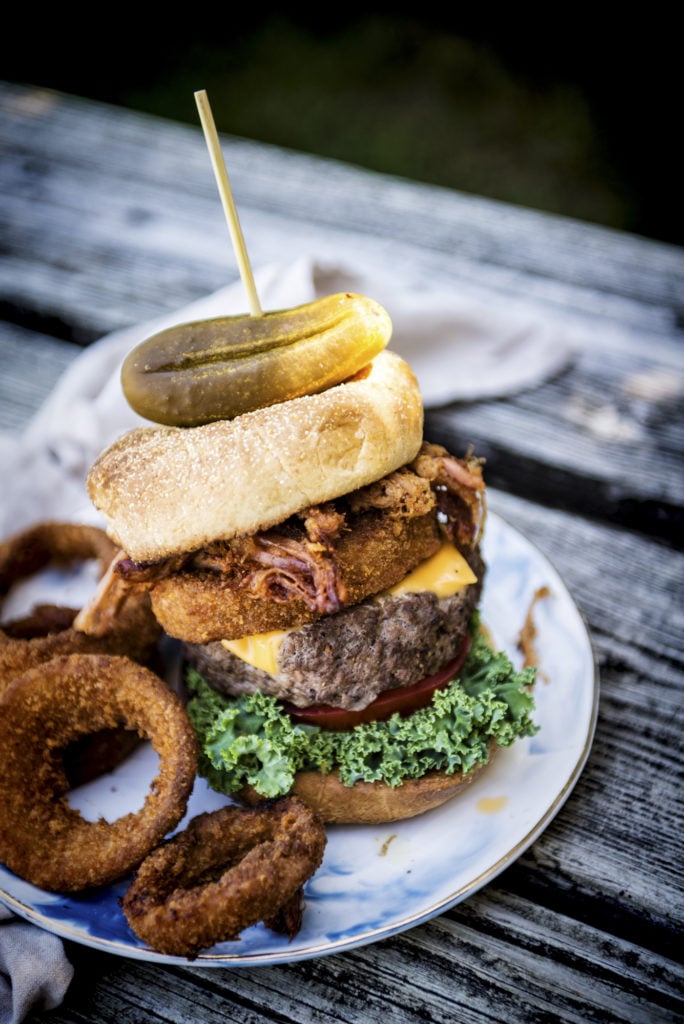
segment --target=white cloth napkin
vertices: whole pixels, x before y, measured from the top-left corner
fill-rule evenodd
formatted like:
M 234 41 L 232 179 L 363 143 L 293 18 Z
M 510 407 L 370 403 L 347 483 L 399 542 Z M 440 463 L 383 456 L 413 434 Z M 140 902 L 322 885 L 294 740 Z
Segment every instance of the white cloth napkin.
M 390 347 L 409 362 L 418 378 L 426 409 L 454 402 L 504 397 L 535 385 L 562 369 L 571 357 L 573 348 L 557 328 L 536 317 L 517 312 L 505 315 L 452 293 L 432 290 L 399 290 L 394 282 L 377 274 L 360 274 L 344 267 L 304 259 L 288 265 L 268 265 L 254 272 L 256 288 L 263 311 L 285 308 L 341 291 L 352 291 L 373 297 L 385 306 L 394 324 Z M 86 472 L 100 451 L 126 430 L 145 422 L 130 409 L 122 393 L 119 376 L 122 361 L 133 347 L 157 331 L 184 321 L 249 312 L 243 284 L 239 281 L 186 306 L 149 322 L 109 334 L 82 352 L 65 373 L 52 394 L 21 435 L 0 435 L 0 479 L 13 482 L 4 489 L 0 510 L 0 536 L 5 536 L 16 528 L 45 517 L 71 516 L 83 519 L 95 519 L 84 490 Z
M 10 910 L 0 904 L 0 1024 L 18 1024 L 31 1012 L 53 1009 L 61 1003 L 73 977 L 73 968 L 65 956 L 62 941 L 57 937 L 15 917 Z
M 446 291 L 401 291 L 392 280 L 306 259 L 287 265 L 267 265 L 254 273 L 256 287 L 263 311 L 292 307 L 341 290 L 364 294 L 378 300 L 388 310 L 394 327 L 390 347 L 408 361 L 418 378 L 426 408 L 462 401 L 504 397 L 536 385 L 565 367 L 572 355 L 572 347 L 556 328 L 537 318 L 517 312 L 505 315 Z M 0 536 L 4 537 L 33 522 L 48 518 L 99 522 L 84 489 L 86 473 L 100 451 L 125 431 L 145 422 L 129 408 L 120 387 L 120 367 L 130 349 L 159 330 L 185 321 L 249 312 L 243 283 L 237 282 L 185 307 L 143 324 L 114 332 L 87 348 L 69 367 L 46 402 L 20 435 L 0 435 L 0 474 L 2 498 L 0 505 Z M 45 943 L 52 938 L 30 924 L 0 925 L 0 970 L 5 972 L 0 993 L 0 1023 L 22 1020 L 21 1012 L 43 998 L 59 1001 L 70 976 L 65 960 L 44 954 Z

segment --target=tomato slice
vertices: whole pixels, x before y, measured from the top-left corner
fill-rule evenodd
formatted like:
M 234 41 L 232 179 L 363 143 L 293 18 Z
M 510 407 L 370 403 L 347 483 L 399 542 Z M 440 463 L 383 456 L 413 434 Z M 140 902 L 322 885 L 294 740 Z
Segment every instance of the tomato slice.
M 288 702 L 283 703 L 284 709 L 296 723 L 316 725 L 324 729 L 339 731 L 351 729 L 356 725 L 372 721 L 384 721 L 396 712 L 406 716 L 429 704 L 436 690 L 444 687 L 455 677 L 462 667 L 470 647 L 470 637 L 468 633 L 459 654 L 438 672 L 410 686 L 397 688 L 382 692 L 376 699 L 363 709 L 355 711 L 321 704 L 301 708 Z

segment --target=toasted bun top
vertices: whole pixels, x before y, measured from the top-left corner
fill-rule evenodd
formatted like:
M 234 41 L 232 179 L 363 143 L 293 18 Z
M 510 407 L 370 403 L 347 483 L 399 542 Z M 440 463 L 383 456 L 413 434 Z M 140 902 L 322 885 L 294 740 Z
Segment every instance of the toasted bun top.
M 193 428 L 145 427 L 130 431 L 101 454 L 88 475 L 87 488 L 93 503 L 104 516 L 110 537 L 138 563 L 198 549 L 216 539 L 226 539 L 273 526 L 308 506 L 332 499 L 383 477 L 415 457 L 422 443 L 423 409 L 418 383 L 409 365 L 393 352 L 383 351 L 355 378 L 315 395 L 301 397 L 231 419 Z

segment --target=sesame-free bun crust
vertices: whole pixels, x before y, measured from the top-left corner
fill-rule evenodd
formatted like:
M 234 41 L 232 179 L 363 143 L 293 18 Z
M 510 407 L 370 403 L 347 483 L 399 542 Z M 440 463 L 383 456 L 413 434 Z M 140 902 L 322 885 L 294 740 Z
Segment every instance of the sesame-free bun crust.
M 100 455 L 88 475 L 87 488 L 93 503 L 105 518 L 109 535 L 136 562 L 147 562 L 198 549 L 216 539 L 226 539 L 273 526 L 302 509 L 334 498 L 383 477 L 416 457 L 422 441 L 423 409 L 418 383 L 408 364 L 393 352 L 383 351 L 356 377 L 319 394 L 301 397 L 237 417 L 192 428 L 144 427 L 128 432 Z
M 297 772 L 291 792 L 299 797 L 327 824 L 375 824 L 412 818 L 442 805 L 464 791 L 491 764 L 492 750 L 489 761 L 483 765 L 478 765 L 466 774 L 458 773 L 449 775 L 443 772 L 432 772 L 418 779 L 408 779 L 396 788 L 383 783 L 358 782 L 351 787 L 343 785 L 336 772 L 328 773 L 305 771 Z M 248 785 L 237 794 L 241 800 L 253 807 L 263 799 Z

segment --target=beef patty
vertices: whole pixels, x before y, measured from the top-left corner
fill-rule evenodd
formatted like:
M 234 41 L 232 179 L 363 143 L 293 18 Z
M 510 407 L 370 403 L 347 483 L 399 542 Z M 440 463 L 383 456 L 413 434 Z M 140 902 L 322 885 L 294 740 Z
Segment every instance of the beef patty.
M 458 654 L 467 631 L 469 619 L 480 599 L 484 566 L 477 551 L 467 557 L 479 580 L 447 598 L 438 598 L 431 592 L 414 593 L 396 597 L 387 594 L 368 600 L 311 624 L 287 631 L 278 653 L 278 673 L 271 675 L 244 662 L 216 641 L 205 644 L 184 644 L 184 658 L 197 669 L 215 689 L 230 695 L 260 691 L 303 707 L 315 704 L 325 704 L 355 710 L 363 709 L 385 690 L 410 686 L 435 673 Z

